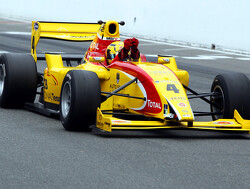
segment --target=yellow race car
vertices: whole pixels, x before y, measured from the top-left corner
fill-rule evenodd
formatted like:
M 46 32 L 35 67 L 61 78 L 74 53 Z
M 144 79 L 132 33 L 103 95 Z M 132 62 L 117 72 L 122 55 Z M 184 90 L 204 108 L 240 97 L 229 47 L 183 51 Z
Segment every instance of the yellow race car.
M 112 57 L 107 56 L 107 51 L 112 44 L 120 41 L 119 26 L 126 23 L 109 20 L 105 22 L 101 21 L 97 23 L 78 23 L 32 22 L 31 54 L 25 54 L 9 53 L 0 55 L 0 105 L 4 108 L 25 107 L 31 110 L 48 115 L 60 115 L 60 119 L 64 128 L 69 131 L 78 130 L 89 130 L 92 124 L 101 130 L 109 132 L 116 129 L 197 129 L 239 131 L 250 132 L 250 126 L 250 104 L 248 98 L 250 91 L 249 79 L 244 74 L 236 73 L 227 73 L 216 76 L 209 93 L 199 94 L 189 88 L 189 75 L 187 71 L 178 69 L 175 59 L 170 56 L 158 56 L 158 62 L 148 62 L 143 54 L 136 60 L 130 60 L 109 62 Z M 36 54 L 36 48 L 40 38 L 47 38 L 71 41 L 92 41 L 90 46 L 84 56 L 64 55 L 47 52 L 43 55 Z M 199 98 L 210 104 L 212 112 L 205 112 L 193 111 L 188 101 L 193 98 Z M 37 71 L 37 63 L 46 60 L 47 66 L 42 74 Z M 195 121 L 195 116 L 206 116 L 211 115 L 214 121 Z M 79 66 L 72 67 L 72 61 L 76 61 Z

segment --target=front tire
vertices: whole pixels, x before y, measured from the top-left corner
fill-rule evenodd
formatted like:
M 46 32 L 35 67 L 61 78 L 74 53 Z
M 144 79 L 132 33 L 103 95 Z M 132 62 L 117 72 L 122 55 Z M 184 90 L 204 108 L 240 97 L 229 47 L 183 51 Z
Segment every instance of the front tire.
M 27 54 L 11 53 L 1 54 L 0 57 L 0 106 L 4 108 L 13 108 L 22 107 L 25 102 L 33 102 L 35 98 L 36 94 L 37 86 L 37 69 L 36 64 L 32 56 Z
M 80 131 L 78 130 L 86 131 L 90 131 L 89 126 L 95 124 L 96 118 L 97 107 L 99 107 L 101 102 L 101 93 L 99 79 L 96 73 L 88 71 L 80 70 L 72 70 L 67 73 L 65 77 L 62 85 L 60 103 L 60 118 L 63 126 L 66 130 L 71 131 Z
M 214 80 L 211 88 L 211 92 L 215 92 L 219 95 L 211 97 L 211 102 L 215 104 L 217 106 L 211 105 L 211 112 L 218 112 L 221 114 L 219 115 L 214 115 L 212 116 L 213 120 L 220 119 L 232 119 L 234 116 L 234 110 L 236 109 L 244 119 L 250 119 L 250 97 L 249 99 L 250 91 L 250 85 L 249 80 L 246 75 L 245 75 L 241 73 L 226 73 L 218 75 L 217 75 Z

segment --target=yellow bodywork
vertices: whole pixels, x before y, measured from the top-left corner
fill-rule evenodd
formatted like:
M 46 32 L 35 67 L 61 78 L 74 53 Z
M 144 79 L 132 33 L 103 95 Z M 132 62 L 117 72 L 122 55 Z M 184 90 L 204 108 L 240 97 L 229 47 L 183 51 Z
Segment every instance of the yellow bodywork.
M 42 22 L 32 21 L 32 26 L 31 47 L 31 55 L 33 56 L 35 61 L 37 61 L 36 47 L 38 43 L 40 38 L 49 38 L 65 40 L 74 41 L 91 41 L 95 38 L 96 34 L 100 27 L 100 25 L 96 23 L 91 24 L 89 23 L 70 23 Z
M 136 62 L 130 62 L 143 70 L 152 78 L 155 89 L 160 99 L 162 106 L 160 107 L 149 100 L 145 94 L 145 90 L 142 85 L 144 81 L 137 80 L 120 91 L 119 94 L 128 95 L 141 98 L 139 99 L 117 96 L 112 96 L 102 103 L 97 110 L 96 125 L 99 129 L 109 132 L 116 129 L 199 129 L 241 131 L 250 131 L 250 121 L 243 119 L 235 109 L 234 119 L 227 119 L 204 122 L 196 122 L 184 88 L 182 84 L 188 86 L 189 82 L 189 75 L 187 71 L 178 69 L 176 62 L 174 57 L 162 56 L 158 56 L 158 63 Z M 60 96 L 62 84 L 65 76 L 70 70 L 85 70 L 95 72 L 100 80 L 101 91 L 106 92 L 111 92 L 132 80 L 136 77 L 129 74 L 124 71 L 112 68 L 108 69 L 92 62 L 104 62 L 104 57 L 90 57 L 87 62 L 75 67 L 65 67 L 63 64 L 62 56 L 58 54 L 51 54 L 47 53 L 45 56 L 48 67 L 44 71 L 44 80 L 43 93 L 45 102 L 57 105 L 60 105 Z M 36 47 L 40 38 L 52 38 L 76 41 L 82 41 L 93 40 L 89 50 L 94 50 L 97 48 L 96 43 L 98 37 L 109 40 L 119 40 L 119 24 L 114 21 L 108 21 L 101 25 L 95 24 L 59 23 L 37 22 L 32 22 L 31 54 L 33 55 L 35 61 L 37 61 Z M 105 114 L 105 111 L 122 110 L 126 110 L 130 113 L 136 114 L 140 114 L 139 109 L 147 106 L 154 106 L 156 113 L 145 113 L 145 117 L 153 117 L 159 119 L 156 121 L 140 121 L 119 119 L 114 117 L 110 114 Z M 164 109 L 162 105 L 171 106 L 177 114 L 177 119 L 170 121 L 167 119 L 170 114 L 170 109 Z M 112 33 L 106 30 L 110 27 L 117 29 Z

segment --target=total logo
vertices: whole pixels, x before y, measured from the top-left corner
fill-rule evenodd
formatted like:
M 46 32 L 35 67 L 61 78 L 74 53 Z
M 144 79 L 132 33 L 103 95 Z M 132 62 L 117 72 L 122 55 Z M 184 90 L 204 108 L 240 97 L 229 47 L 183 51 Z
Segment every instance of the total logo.
M 179 105 L 177 106 L 182 107 L 186 107 L 188 106 L 184 103 L 182 102 L 177 104 Z
M 156 108 L 161 110 L 162 109 L 161 104 L 161 103 L 154 102 L 150 100 L 146 100 L 148 101 L 147 105 L 148 103 L 148 107 L 152 108 Z

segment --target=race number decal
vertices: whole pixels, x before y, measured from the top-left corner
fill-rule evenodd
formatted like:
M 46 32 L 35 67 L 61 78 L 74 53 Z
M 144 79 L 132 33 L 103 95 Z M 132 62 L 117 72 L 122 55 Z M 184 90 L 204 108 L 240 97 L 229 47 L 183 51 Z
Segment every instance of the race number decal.
M 174 84 L 167 84 L 167 91 L 174 91 L 175 93 L 179 93 L 179 88 L 178 90 Z

